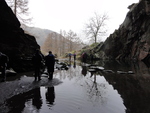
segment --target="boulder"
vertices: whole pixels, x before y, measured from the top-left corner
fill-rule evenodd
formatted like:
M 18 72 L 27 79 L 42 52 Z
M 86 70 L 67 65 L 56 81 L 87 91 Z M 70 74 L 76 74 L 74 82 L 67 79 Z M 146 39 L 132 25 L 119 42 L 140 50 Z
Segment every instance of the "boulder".
M 34 37 L 24 33 L 24 32 L 20 27 L 20 23 L 19 21 L 12 11 L 10 7 L 9 8 L 5 1 L 6 0 L 0 0 L 0 51 L 5 54 L 9 57 L 9 61 L 8 66 L 12 68 L 17 72 L 19 72 L 28 71 L 32 69 L 32 65 L 31 58 L 32 56 L 35 52 L 35 50 L 40 48 L 40 47 L 37 43 Z

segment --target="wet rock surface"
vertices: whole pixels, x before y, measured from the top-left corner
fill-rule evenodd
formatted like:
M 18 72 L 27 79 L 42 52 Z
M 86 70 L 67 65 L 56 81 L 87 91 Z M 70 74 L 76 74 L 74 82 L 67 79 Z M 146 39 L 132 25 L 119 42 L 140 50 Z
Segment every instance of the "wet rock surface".
M 58 80 L 60 79 L 55 78 L 52 80 L 48 80 L 48 77 L 45 75 L 41 75 L 43 76 L 41 81 L 36 81 L 35 82 L 34 77 L 30 77 L 25 75 L 20 78 L 12 81 L 1 82 L 0 85 L 1 88 L 0 93 L 1 94 L 0 97 L 0 105 L 2 105 L 5 101 L 7 99 L 13 96 L 21 93 L 26 92 L 30 90 L 41 86 L 50 87 L 58 85 L 62 83 L 62 81 Z
M 150 21 L 149 8 L 148 1 L 142 0 L 135 4 L 130 5 L 129 10 L 124 21 L 120 26 L 119 29 L 115 30 L 106 40 L 103 45 L 98 45 L 93 51 L 98 58 L 103 59 L 123 59 L 142 60 L 149 61 L 150 42 L 150 25 L 149 27 Z

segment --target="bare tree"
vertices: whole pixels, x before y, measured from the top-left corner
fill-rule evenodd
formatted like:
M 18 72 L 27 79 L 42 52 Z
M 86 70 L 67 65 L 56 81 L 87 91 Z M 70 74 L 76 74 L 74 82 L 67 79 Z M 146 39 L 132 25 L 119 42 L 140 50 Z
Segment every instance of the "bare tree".
M 72 51 L 73 47 L 73 41 L 77 35 L 76 33 L 75 33 L 71 30 L 70 29 L 67 35 L 67 39 L 69 40 L 69 51 Z
M 66 35 L 66 31 L 62 30 L 64 31 L 60 30 L 60 35 L 61 43 L 60 41 L 61 49 L 61 55 L 65 53 L 66 52 L 65 47 L 65 42 L 66 44 L 65 39 Z
M 99 15 L 96 13 L 95 13 L 94 17 L 93 17 L 89 19 L 89 23 L 87 24 L 85 24 L 85 30 L 86 36 L 88 36 L 96 42 L 94 43 L 97 43 L 97 39 L 100 38 L 98 37 L 104 35 L 106 32 L 106 27 L 105 29 L 106 25 L 106 20 L 108 20 L 108 18 L 107 14 Z
M 14 13 L 21 22 L 25 24 L 30 24 L 30 23 L 32 19 L 33 18 L 29 17 L 29 14 L 28 9 L 29 11 L 28 4 L 28 0 L 6 0 L 7 4 L 10 6 Z

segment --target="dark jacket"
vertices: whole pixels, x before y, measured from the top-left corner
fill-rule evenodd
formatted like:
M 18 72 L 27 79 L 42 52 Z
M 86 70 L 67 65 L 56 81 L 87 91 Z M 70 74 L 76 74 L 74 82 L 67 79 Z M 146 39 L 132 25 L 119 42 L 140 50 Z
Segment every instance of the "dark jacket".
M 52 71 L 54 71 L 55 59 L 55 58 L 53 54 L 50 54 L 46 56 L 45 59 L 45 64 L 47 67 L 48 68 Z
M 43 57 L 41 54 L 37 53 L 32 57 L 32 60 L 35 67 L 40 67 L 42 65 Z

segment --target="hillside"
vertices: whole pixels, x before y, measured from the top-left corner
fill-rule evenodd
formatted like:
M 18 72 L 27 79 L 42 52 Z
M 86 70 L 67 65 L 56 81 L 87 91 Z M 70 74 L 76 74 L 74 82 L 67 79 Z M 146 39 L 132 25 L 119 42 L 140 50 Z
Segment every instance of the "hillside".
M 43 45 L 45 41 L 49 34 L 55 32 L 47 29 L 43 29 L 34 27 L 30 27 L 23 24 L 21 26 L 25 32 L 26 33 L 32 35 L 36 38 L 38 44 L 41 46 Z
M 21 25 L 22 28 L 24 29 L 25 33 L 32 35 L 35 37 L 37 42 L 40 46 L 41 50 L 43 54 L 47 54 L 49 51 L 53 51 L 54 54 L 58 54 L 56 55 L 59 56 L 63 55 L 69 51 L 70 51 L 74 50 L 72 51 L 80 50 L 83 46 L 84 45 L 80 42 L 70 41 L 72 40 L 67 39 L 67 37 L 64 37 L 58 33 L 47 29 L 43 29 L 34 27 L 29 27 L 25 25 Z

